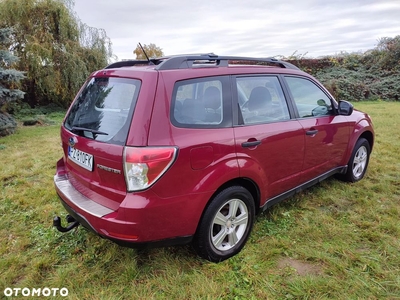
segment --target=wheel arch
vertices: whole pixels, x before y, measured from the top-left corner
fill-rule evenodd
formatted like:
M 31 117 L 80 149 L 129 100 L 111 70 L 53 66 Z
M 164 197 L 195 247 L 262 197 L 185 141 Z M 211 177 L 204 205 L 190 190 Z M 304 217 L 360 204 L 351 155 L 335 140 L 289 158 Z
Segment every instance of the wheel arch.
M 372 152 L 374 141 L 374 136 L 373 129 L 371 132 L 371 129 L 368 129 L 364 131 L 358 130 L 354 130 L 350 135 L 350 139 L 348 145 L 348 147 L 346 153 L 343 158 L 343 164 L 347 164 L 349 160 L 350 159 L 357 142 L 362 138 L 366 139 L 370 146 L 370 148 L 371 152 Z
M 220 186 L 212 195 L 204 207 L 193 238 L 192 245 L 198 254 L 202 257 L 213 262 L 219 262 L 239 253 L 244 246 L 251 232 L 255 219 L 256 214 L 260 211 L 259 202 L 259 193 L 257 185 L 251 180 L 247 178 L 233 178 Z M 251 221 L 247 223 L 243 233 L 232 246 L 231 242 L 227 242 L 231 247 L 225 250 L 217 247 L 212 240 L 212 234 L 209 229 L 214 227 L 215 212 L 217 212 L 216 208 L 222 209 L 224 207 L 220 207 L 221 203 L 228 204 L 226 196 L 234 191 L 242 194 L 246 194 L 246 199 L 241 200 L 247 202 L 246 207 L 250 208 L 248 217 Z M 253 201 L 249 200 L 248 193 L 253 197 Z
M 370 150 L 372 151 L 374 142 L 374 137 L 371 131 L 366 131 L 362 133 L 358 139 L 363 138 L 365 138 L 368 142 L 370 146 Z
M 255 207 L 255 213 L 257 214 L 261 211 L 260 206 L 260 192 L 259 188 L 256 183 L 252 180 L 248 178 L 238 177 L 240 178 L 234 178 L 222 184 L 212 195 L 208 200 L 207 204 L 204 206 L 200 219 L 200 221 L 203 217 L 204 213 L 214 197 L 218 194 L 223 190 L 229 187 L 234 186 L 241 186 L 248 190 L 252 196 L 254 201 Z

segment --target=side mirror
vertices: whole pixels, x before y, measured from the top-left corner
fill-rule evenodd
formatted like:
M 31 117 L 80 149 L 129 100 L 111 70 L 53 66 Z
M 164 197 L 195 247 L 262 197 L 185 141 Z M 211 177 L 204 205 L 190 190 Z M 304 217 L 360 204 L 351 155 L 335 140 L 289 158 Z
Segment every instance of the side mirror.
M 354 107 L 352 104 L 346 101 L 340 99 L 338 107 L 338 111 L 339 115 L 342 115 L 349 116 L 353 113 Z

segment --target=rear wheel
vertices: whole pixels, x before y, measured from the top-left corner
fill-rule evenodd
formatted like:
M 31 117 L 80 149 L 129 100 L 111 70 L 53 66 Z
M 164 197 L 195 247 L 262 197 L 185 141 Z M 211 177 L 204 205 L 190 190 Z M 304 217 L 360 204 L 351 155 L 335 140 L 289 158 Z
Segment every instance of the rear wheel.
M 364 176 L 366 172 L 368 166 L 370 154 L 371 151 L 369 142 L 365 138 L 360 138 L 357 142 L 355 146 L 352 154 L 349 161 L 348 166 L 347 173 L 343 177 L 344 181 L 355 182 L 361 180 Z
M 240 186 L 233 186 L 223 190 L 213 198 L 210 204 L 206 209 L 200 222 L 198 228 L 193 245 L 198 254 L 202 257 L 213 262 L 220 262 L 240 252 L 249 236 L 254 222 L 255 210 L 254 199 L 248 190 Z

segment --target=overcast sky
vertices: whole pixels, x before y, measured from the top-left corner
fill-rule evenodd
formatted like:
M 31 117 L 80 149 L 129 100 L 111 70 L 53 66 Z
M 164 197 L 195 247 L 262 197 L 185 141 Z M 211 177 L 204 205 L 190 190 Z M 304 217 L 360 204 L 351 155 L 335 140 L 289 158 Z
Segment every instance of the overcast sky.
M 400 0 L 241 0 L 195 0 L 75 0 L 75 11 L 80 20 L 90 26 L 104 29 L 111 40 L 114 54 L 120 59 L 135 58 L 133 52 L 139 41 L 143 44 L 153 43 L 162 48 L 165 55 L 214 52 L 219 55 L 232 55 L 266 57 L 282 55 L 289 56 L 296 52 L 314 58 L 322 56 L 338 54 L 342 51 L 351 52 L 364 52 L 375 47 L 380 38 L 400 36 Z

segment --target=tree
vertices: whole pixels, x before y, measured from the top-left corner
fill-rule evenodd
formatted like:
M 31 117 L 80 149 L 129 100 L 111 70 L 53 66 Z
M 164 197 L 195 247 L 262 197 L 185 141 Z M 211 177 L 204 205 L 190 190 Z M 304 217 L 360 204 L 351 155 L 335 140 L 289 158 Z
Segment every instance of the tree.
M 19 59 L 11 53 L 7 48 L 3 49 L 2 45 L 7 43 L 12 32 L 12 28 L 0 28 L 0 137 L 14 132 L 17 124 L 13 118 L 9 115 L 3 111 L 4 106 L 8 103 L 19 99 L 23 97 L 24 93 L 16 87 L 20 80 L 24 78 L 23 72 L 12 69 L 11 65 Z
M 73 0 L 0 0 L 0 27 L 15 27 L 10 41 L 7 45 L 11 52 L 20 58 L 17 64 L 18 69 L 26 72 L 27 77 L 23 82 L 23 89 L 27 92 L 24 99 L 31 107 L 53 103 L 67 107 L 88 75 L 95 70 L 103 68 L 107 63 L 112 54 L 111 43 L 104 30 L 93 28 L 82 23 L 72 10 Z
M 388 70 L 397 71 L 400 69 L 400 35 L 393 38 L 389 37 L 384 37 L 378 40 L 378 44 L 376 48 L 381 54 L 379 63 Z
M 154 57 L 160 57 L 164 56 L 164 54 L 161 48 L 152 43 L 148 44 L 150 45 L 143 44 L 145 45 L 142 45 L 146 53 L 149 58 Z M 144 53 L 139 44 L 138 44 L 136 48 L 133 52 L 136 56 L 136 59 L 146 59 L 146 57 Z
M 24 94 L 21 90 L 13 88 L 21 79 L 25 78 L 23 72 L 12 69 L 9 67 L 19 59 L 6 49 L 1 49 L 3 47 L 0 47 L 0 110 L 6 103 L 22 98 Z M 8 41 L 11 34 L 12 30 L 11 28 L 0 28 L 0 46 Z

